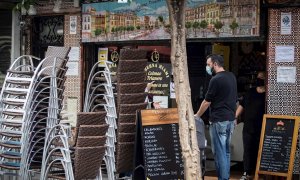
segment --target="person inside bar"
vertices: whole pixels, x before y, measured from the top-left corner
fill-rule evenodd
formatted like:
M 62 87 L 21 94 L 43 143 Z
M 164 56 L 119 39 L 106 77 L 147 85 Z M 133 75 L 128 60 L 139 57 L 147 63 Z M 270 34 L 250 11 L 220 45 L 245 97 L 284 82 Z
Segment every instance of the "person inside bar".
M 151 81 L 153 82 L 147 83 L 147 85 L 145 91 L 146 92 L 148 93 L 147 98 L 146 96 L 145 102 L 149 102 L 148 103 L 147 109 L 157 109 L 161 108 L 160 106 L 160 102 L 153 102 L 153 94 L 150 93 L 150 90 L 153 89 L 153 85 L 155 81 Z
M 252 179 L 255 172 L 256 164 L 258 153 L 262 123 L 263 116 L 265 112 L 265 72 L 261 71 L 257 73 L 256 86 L 249 89 L 249 90 L 241 101 L 237 109 L 236 114 L 236 119 L 244 112 L 243 142 L 244 149 L 243 160 L 244 172 L 240 180 Z

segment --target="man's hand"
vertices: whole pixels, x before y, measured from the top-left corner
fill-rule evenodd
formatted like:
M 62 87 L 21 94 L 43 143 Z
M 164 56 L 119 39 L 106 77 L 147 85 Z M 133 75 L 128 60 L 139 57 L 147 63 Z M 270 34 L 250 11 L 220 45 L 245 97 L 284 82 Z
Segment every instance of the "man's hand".
M 152 87 L 152 85 L 153 85 L 155 81 L 150 82 L 152 83 L 147 83 L 146 92 L 149 92 Z
M 234 121 L 234 126 L 236 127 L 238 123 L 236 118 Z
M 196 119 L 200 119 L 201 117 L 196 113 L 195 115 L 194 113 L 194 118 Z

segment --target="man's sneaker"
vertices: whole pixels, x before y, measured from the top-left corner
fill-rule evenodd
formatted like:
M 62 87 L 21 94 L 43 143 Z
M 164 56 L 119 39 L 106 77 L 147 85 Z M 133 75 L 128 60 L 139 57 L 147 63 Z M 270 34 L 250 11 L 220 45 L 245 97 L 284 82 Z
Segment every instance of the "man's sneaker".
M 240 179 L 241 180 L 249 180 L 250 179 L 250 175 L 246 172 L 245 171 Z

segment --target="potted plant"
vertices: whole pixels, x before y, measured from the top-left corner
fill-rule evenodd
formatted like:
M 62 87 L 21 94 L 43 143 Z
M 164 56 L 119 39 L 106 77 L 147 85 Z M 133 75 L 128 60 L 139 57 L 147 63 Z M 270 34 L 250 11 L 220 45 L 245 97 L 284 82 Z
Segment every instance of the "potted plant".
M 17 10 L 21 11 L 22 16 L 23 15 L 26 15 L 27 12 L 29 15 L 34 15 L 36 14 L 36 10 L 34 6 L 36 4 L 36 0 L 22 0 L 22 2 L 17 3 L 14 9 Z

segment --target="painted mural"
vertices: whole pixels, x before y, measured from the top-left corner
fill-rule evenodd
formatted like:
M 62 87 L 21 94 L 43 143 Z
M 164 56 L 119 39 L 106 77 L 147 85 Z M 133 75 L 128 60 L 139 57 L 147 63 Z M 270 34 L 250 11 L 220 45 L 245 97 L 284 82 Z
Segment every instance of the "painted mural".
M 135 0 L 128 3 L 108 2 L 93 3 L 83 4 L 82 9 L 82 42 L 122 41 L 131 40 L 147 40 L 170 39 L 170 28 L 169 15 L 166 3 L 166 0 Z M 228 37 L 255 36 L 259 36 L 259 0 L 224 0 L 220 1 L 214 0 L 188 0 L 185 13 L 186 19 L 186 26 L 187 38 L 205 38 Z

